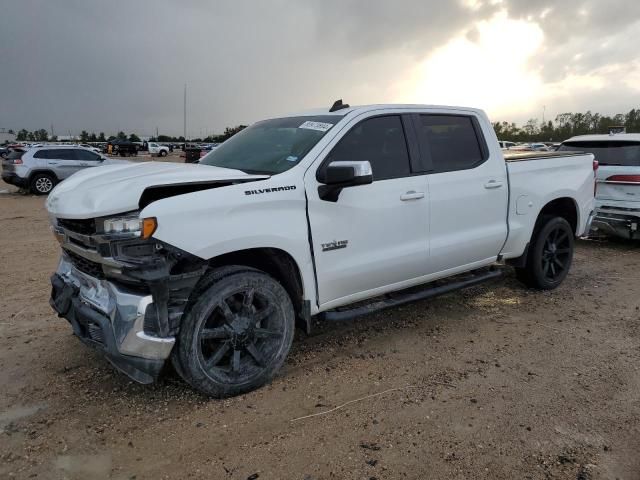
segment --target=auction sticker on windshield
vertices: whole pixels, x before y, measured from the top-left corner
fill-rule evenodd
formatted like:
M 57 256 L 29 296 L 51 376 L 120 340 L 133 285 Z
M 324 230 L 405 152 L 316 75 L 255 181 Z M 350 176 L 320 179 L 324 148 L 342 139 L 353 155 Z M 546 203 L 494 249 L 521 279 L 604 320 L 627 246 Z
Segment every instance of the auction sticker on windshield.
M 305 121 L 304 123 L 299 126 L 299 128 L 306 129 L 316 130 L 318 131 L 325 132 L 329 130 L 333 125 L 334 124 L 328 123 L 309 121 Z

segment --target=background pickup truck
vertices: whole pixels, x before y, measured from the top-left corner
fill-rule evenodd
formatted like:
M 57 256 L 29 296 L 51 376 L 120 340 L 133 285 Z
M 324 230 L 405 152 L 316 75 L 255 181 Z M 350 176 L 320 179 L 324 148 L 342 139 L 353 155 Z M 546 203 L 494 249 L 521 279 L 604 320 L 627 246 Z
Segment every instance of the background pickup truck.
M 196 389 L 218 398 L 247 391 L 268 382 L 286 360 L 296 323 L 309 331 L 314 316 L 335 321 L 495 279 L 501 272 L 495 262 L 511 263 L 526 286 L 552 290 L 564 280 L 571 266 L 575 237 L 588 231 L 594 206 L 594 173 L 597 165 L 591 154 L 523 153 L 505 160 L 489 120 L 481 110 L 448 107 L 381 105 L 352 108 L 337 101 L 331 108 L 258 122 L 230 139 L 196 165 L 149 163 L 102 167 L 78 173 L 54 189 L 46 204 L 63 253 L 57 271 L 52 277 L 52 307 L 69 321 L 77 337 L 102 351 L 113 364 L 139 382 L 152 382 L 169 358 L 180 375 Z

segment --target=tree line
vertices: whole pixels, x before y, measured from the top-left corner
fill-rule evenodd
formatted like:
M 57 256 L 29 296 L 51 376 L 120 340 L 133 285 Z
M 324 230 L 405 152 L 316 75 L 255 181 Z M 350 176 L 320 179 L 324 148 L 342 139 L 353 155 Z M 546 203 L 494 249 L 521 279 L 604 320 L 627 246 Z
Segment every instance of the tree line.
M 560 142 L 577 135 L 594 134 L 607 134 L 611 126 L 624 126 L 629 133 L 640 132 L 640 109 L 632 109 L 628 113 L 609 116 L 589 111 L 585 113 L 563 113 L 556 116 L 555 121 L 540 122 L 536 119 L 530 119 L 521 127 L 514 123 L 504 122 L 497 122 L 493 123 L 494 130 L 500 140 L 519 142 Z
M 106 136 L 104 132 L 95 133 L 83 130 L 78 137 L 80 142 L 84 143 L 101 142 L 120 141 L 141 142 L 140 137 L 135 133 L 126 134 L 123 130 L 114 135 Z M 46 129 L 41 129 L 30 131 L 21 128 L 16 135 L 16 141 L 29 141 L 33 142 L 52 141 L 57 141 L 58 137 L 54 135 L 50 136 Z M 245 125 L 240 125 L 233 127 L 227 127 L 221 135 L 210 135 L 205 138 L 197 138 L 189 139 L 188 142 L 220 143 L 247 127 Z M 185 139 L 183 135 L 178 137 L 165 135 L 158 135 L 158 137 L 151 137 L 150 141 L 164 142 L 169 143 L 184 143 Z M 14 133 L 13 130 L 8 130 L 8 133 Z
M 584 113 L 563 113 L 556 116 L 554 121 L 539 122 L 538 119 L 530 119 L 522 126 L 504 121 L 492 123 L 499 140 L 519 142 L 560 142 L 576 135 L 593 134 L 607 134 L 610 126 L 625 126 L 627 132 L 640 132 L 640 109 L 633 109 L 625 114 L 618 114 L 610 116 L 588 111 Z M 105 136 L 104 132 L 96 133 L 83 130 L 79 136 L 80 142 L 104 142 L 117 140 L 140 141 L 140 137 L 134 133 L 127 134 L 121 131 L 115 135 Z M 247 125 L 240 125 L 233 127 L 227 127 L 221 135 L 210 135 L 204 138 L 191 138 L 188 142 L 220 143 L 244 129 Z M 56 137 L 50 137 L 45 129 L 30 131 L 23 129 L 17 133 L 16 141 L 57 141 Z M 185 137 L 177 136 L 160 135 L 156 137 L 151 137 L 150 141 L 173 143 L 185 143 Z

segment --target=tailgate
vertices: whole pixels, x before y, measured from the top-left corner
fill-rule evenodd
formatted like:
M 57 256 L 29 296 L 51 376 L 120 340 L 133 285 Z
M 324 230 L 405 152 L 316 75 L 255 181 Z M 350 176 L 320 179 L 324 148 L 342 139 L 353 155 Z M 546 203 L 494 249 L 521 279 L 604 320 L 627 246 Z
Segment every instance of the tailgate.
M 603 165 L 598 169 L 597 178 L 597 200 L 602 201 L 627 202 L 640 202 L 640 166 L 623 166 Z

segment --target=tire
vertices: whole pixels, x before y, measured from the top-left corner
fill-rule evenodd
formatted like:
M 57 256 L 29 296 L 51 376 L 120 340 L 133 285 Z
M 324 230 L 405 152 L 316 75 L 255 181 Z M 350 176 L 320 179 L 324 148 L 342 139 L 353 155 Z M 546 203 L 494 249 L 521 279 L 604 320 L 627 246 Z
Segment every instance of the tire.
M 551 290 L 556 288 L 564 281 L 571 267 L 574 250 L 574 233 L 570 225 L 564 218 L 551 216 L 543 216 L 536 224 L 528 252 L 526 266 L 522 268 L 516 268 L 516 275 L 519 280 L 529 287 L 544 290 Z
M 233 396 L 253 390 L 268 383 L 282 366 L 290 349 L 294 335 L 295 317 L 293 305 L 284 287 L 268 274 L 249 267 L 231 266 L 215 270 L 201 281 L 201 286 L 194 292 L 192 304 L 186 309 L 172 360 L 176 371 L 194 388 L 207 395 L 218 398 Z
M 159 153 L 160 158 L 161 157 L 165 157 L 167 156 L 167 152 L 165 150 L 161 150 Z
M 55 186 L 57 182 L 55 177 L 49 174 L 45 173 L 38 173 L 33 176 L 30 182 L 30 189 L 33 194 L 38 195 L 48 195 Z

